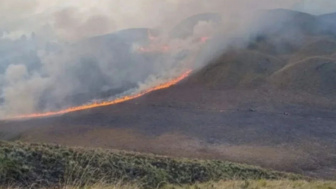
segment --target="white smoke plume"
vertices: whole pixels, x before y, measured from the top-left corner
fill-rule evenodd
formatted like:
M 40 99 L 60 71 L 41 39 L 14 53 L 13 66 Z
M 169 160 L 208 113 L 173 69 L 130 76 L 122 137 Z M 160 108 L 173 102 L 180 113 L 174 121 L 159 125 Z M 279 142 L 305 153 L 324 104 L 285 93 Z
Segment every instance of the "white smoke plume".
M 238 45 L 246 43 L 251 35 L 259 29 L 259 25 L 251 22 L 260 10 L 281 8 L 292 9 L 315 14 L 321 14 L 335 11 L 333 7 L 336 7 L 334 0 L 323 0 L 319 1 L 307 0 L 212 0 L 208 1 L 200 0 L 126 0 L 111 0 L 101 1 L 79 0 L 31 0 L 27 1 L 17 0 L 0 0 L 0 116 L 22 114 L 60 109 L 66 107 L 83 104 L 96 99 L 106 99 L 132 89 L 144 89 L 156 84 L 161 80 L 176 76 L 184 69 L 200 67 L 219 51 L 233 44 Z M 222 20 L 210 20 L 197 22 L 192 28 L 191 34 L 186 37 L 172 37 L 175 26 L 187 17 L 202 13 L 217 13 L 221 16 Z M 209 40 L 210 45 L 205 47 L 201 40 Z M 132 30 L 122 30 L 129 28 L 139 28 Z M 221 36 L 214 40 L 210 39 L 216 36 Z M 152 28 L 150 30 L 140 28 Z M 149 40 L 143 40 L 149 36 Z

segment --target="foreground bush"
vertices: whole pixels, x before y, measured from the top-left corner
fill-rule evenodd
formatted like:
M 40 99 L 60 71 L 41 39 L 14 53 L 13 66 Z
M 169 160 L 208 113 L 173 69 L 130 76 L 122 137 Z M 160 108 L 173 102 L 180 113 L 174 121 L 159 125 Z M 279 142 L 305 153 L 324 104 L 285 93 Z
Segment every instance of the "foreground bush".
M 170 184 L 180 185 L 220 180 L 229 180 L 234 179 L 243 180 L 250 179 L 254 180 L 261 179 L 299 179 L 300 176 L 267 170 L 256 167 L 220 161 L 184 160 L 158 156 L 120 152 L 114 152 L 100 149 L 94 150 L 87 150 L 79 148 L 70 148 L 57 145 L 16 143 L 0 142 L 0 185 L 4 186 L 8 185 L 26 187 L 52 187 L 64 185 L 83 186 L 98 183 L 102 183 L 111 184 L 122 181 L 124 183 L 136 183 L 139 187 L 154 188 Z

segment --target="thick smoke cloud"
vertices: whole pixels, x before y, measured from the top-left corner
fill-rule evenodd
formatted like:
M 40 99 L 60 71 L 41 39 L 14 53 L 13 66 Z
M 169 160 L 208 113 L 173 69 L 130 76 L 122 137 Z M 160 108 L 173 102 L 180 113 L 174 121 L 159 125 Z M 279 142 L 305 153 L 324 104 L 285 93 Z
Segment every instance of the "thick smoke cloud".
M 286 8 L 319 14 L 333 11 L 330 6 L 333 1 L 287 0 L 258 0 L 253 1 L 247 0 L 214 0 L 210 1 L 196 0 L 167 0 L 163 1 L 147 0 L 126 1 L 122 0 L 105 1 L 61 0 L 56 1 L 32 0 L 28 1 L 16 0 L 8 1 L 0 0 L 0 116 L 4 116 L 61 109 L 70 106 L 83 104 L 94 100 L 105 99 L 153 86 L 167 79 L 175 77 L 187 68 L 195 69 L 200 67 L 218 52 L 232 45 L 245 45 L 253 34 L 260 29 L 260 25 L 252 22 L 258 12 L 265 9 Z M 179 22 L 190 16 L 209 12 L 215 12 L 221 15 L 222 21 L 209 20 L 201 21 L 192 26 L 191 34 L 186 37 L 172 37 L 170 33 Z M 217 40 L 210 40 L 209 45 L 205 47 L 202 40 L 207 40 L 211 36 Z M 122 30 L 128 28 L 139 28 L 131 30 Z M 151 28 L 155 30 L 142 29 L 140 28 Z

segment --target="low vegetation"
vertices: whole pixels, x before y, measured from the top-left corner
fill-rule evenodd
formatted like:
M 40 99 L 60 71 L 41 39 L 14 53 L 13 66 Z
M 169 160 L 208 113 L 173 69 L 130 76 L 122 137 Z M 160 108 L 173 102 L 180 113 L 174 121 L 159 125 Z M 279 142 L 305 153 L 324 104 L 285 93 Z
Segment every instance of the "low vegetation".
M 162 189 L 336 189 L 336 181 L 311 181 L 299 180 L 295 181 L 291 180 L 244 180 L 246 181 L 238 180 L 232 180 L 230 181 L 210 182 L 201 184 L 185 185 L 168 185 L 162 186 Z M 65 189 L 142 189 L 136 184 L 121 184 L 123 183 L 109 184 L 99 183 L 97 184 L 81 186 L 64 186 L 58 187 Z M 8 187 L 2 189 L 13 189 L 15 188 L 9 187 Z
M 238 180 L 234 181 L 228 181 L 212 182 L 201 184 L 190 185 L 180 186 L 166 186 L 166 189 L 336 189 L 336 182 L 328 181 L 309 181 L 299 180 L 295 181 L 291 180 L 271 180 L 273 181 L 267 180 L 249 180 L 241 181 Z
M 179 186 L 223 180 L 256 180 L 265 179 L 269 180 L 284 179 L 295 180 L 303 178 L 297 175 L 267 170 L 257 167 L 220 161 L 210 161 L 179 159 L 175 159 L 166 157 L 133 153 L 118 152 L 100 149 L 91 150 L 79 148 L 70 148 L 57 145 L 37 144 L 30 144 L 15 142 L 0 142 L 0 186 L 23 187 L 51 187 L 74 186 L 80 187 L 85 186 L 94 186 L 98 183 L 105 183 L 104 186 L 113 186 L 117 183 L 121 186 L 126 183 L 134 188 L 136 186 L 140 188 L 153 188 L 166 187 L 170 185 Z

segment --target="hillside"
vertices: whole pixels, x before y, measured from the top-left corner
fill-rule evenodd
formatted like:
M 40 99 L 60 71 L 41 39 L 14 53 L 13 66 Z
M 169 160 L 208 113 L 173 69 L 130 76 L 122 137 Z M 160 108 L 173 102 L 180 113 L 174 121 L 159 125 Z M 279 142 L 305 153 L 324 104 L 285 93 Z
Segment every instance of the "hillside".
M 267 77 L 284 66 L 285 66 L 285 62 L 280 59 L 270 55 L 251 50 L 237 50 L 239 51 L 227 52 L 217 59 L 215 63 L 208 66 L 193 76 L 191 80 L 195 80 L 195 82 L 199 82 L 211 88 L 222 89 L 237 88 L 246 87 L 251 88 L 255 88 L 266 81 Z
M 306 44 L 300 49 L 292 56 L 290 57 L 289 64 L 293 64 L 308 57 L 321 56 L 329 57 L 330 56 L 336 51 L 336 39 L 332 37 L 324 36 L 320 37 L 311 38 L 311 40 L 307 40 Z
M 275 10 L 267 12 L 263 18 L 278 18 L 279 22 L 262 22 L 268 30 L 264 30 L 253 37 L 245 47 L 231 49 L 214 58 L 204 67 L 177 85 L 170 88 L 154 92 L 137 99 L 120 104 L 77 112 L 55 117 L 28 120 L 0 121 L 0 139 L 9 141 L 44 142 L 75 146 L 97 147 L 154 153 L 168 156 L 224 160 L 251 164 L 281 171 L 288 171 L 320 178 L 335 179 L 336 169 L 336 69 L 336 41 L 332 27 L 321 28 L 321 17 L 298 12 L 285 10 Z M 285 27 L 276 27 L 280 22 Z
M 325 57 L 312 57 L 298 62 L 293 65 L 287 66 L 273 75 L 272 80 L 275 84 L 282 88 L 286 88 L 292 90 L 303 90 L 312 93 L 323 93 L 320 95 L 329 96 L 335 96 L 336 92 L 335 90 L 336 78 L 336 59 Z

